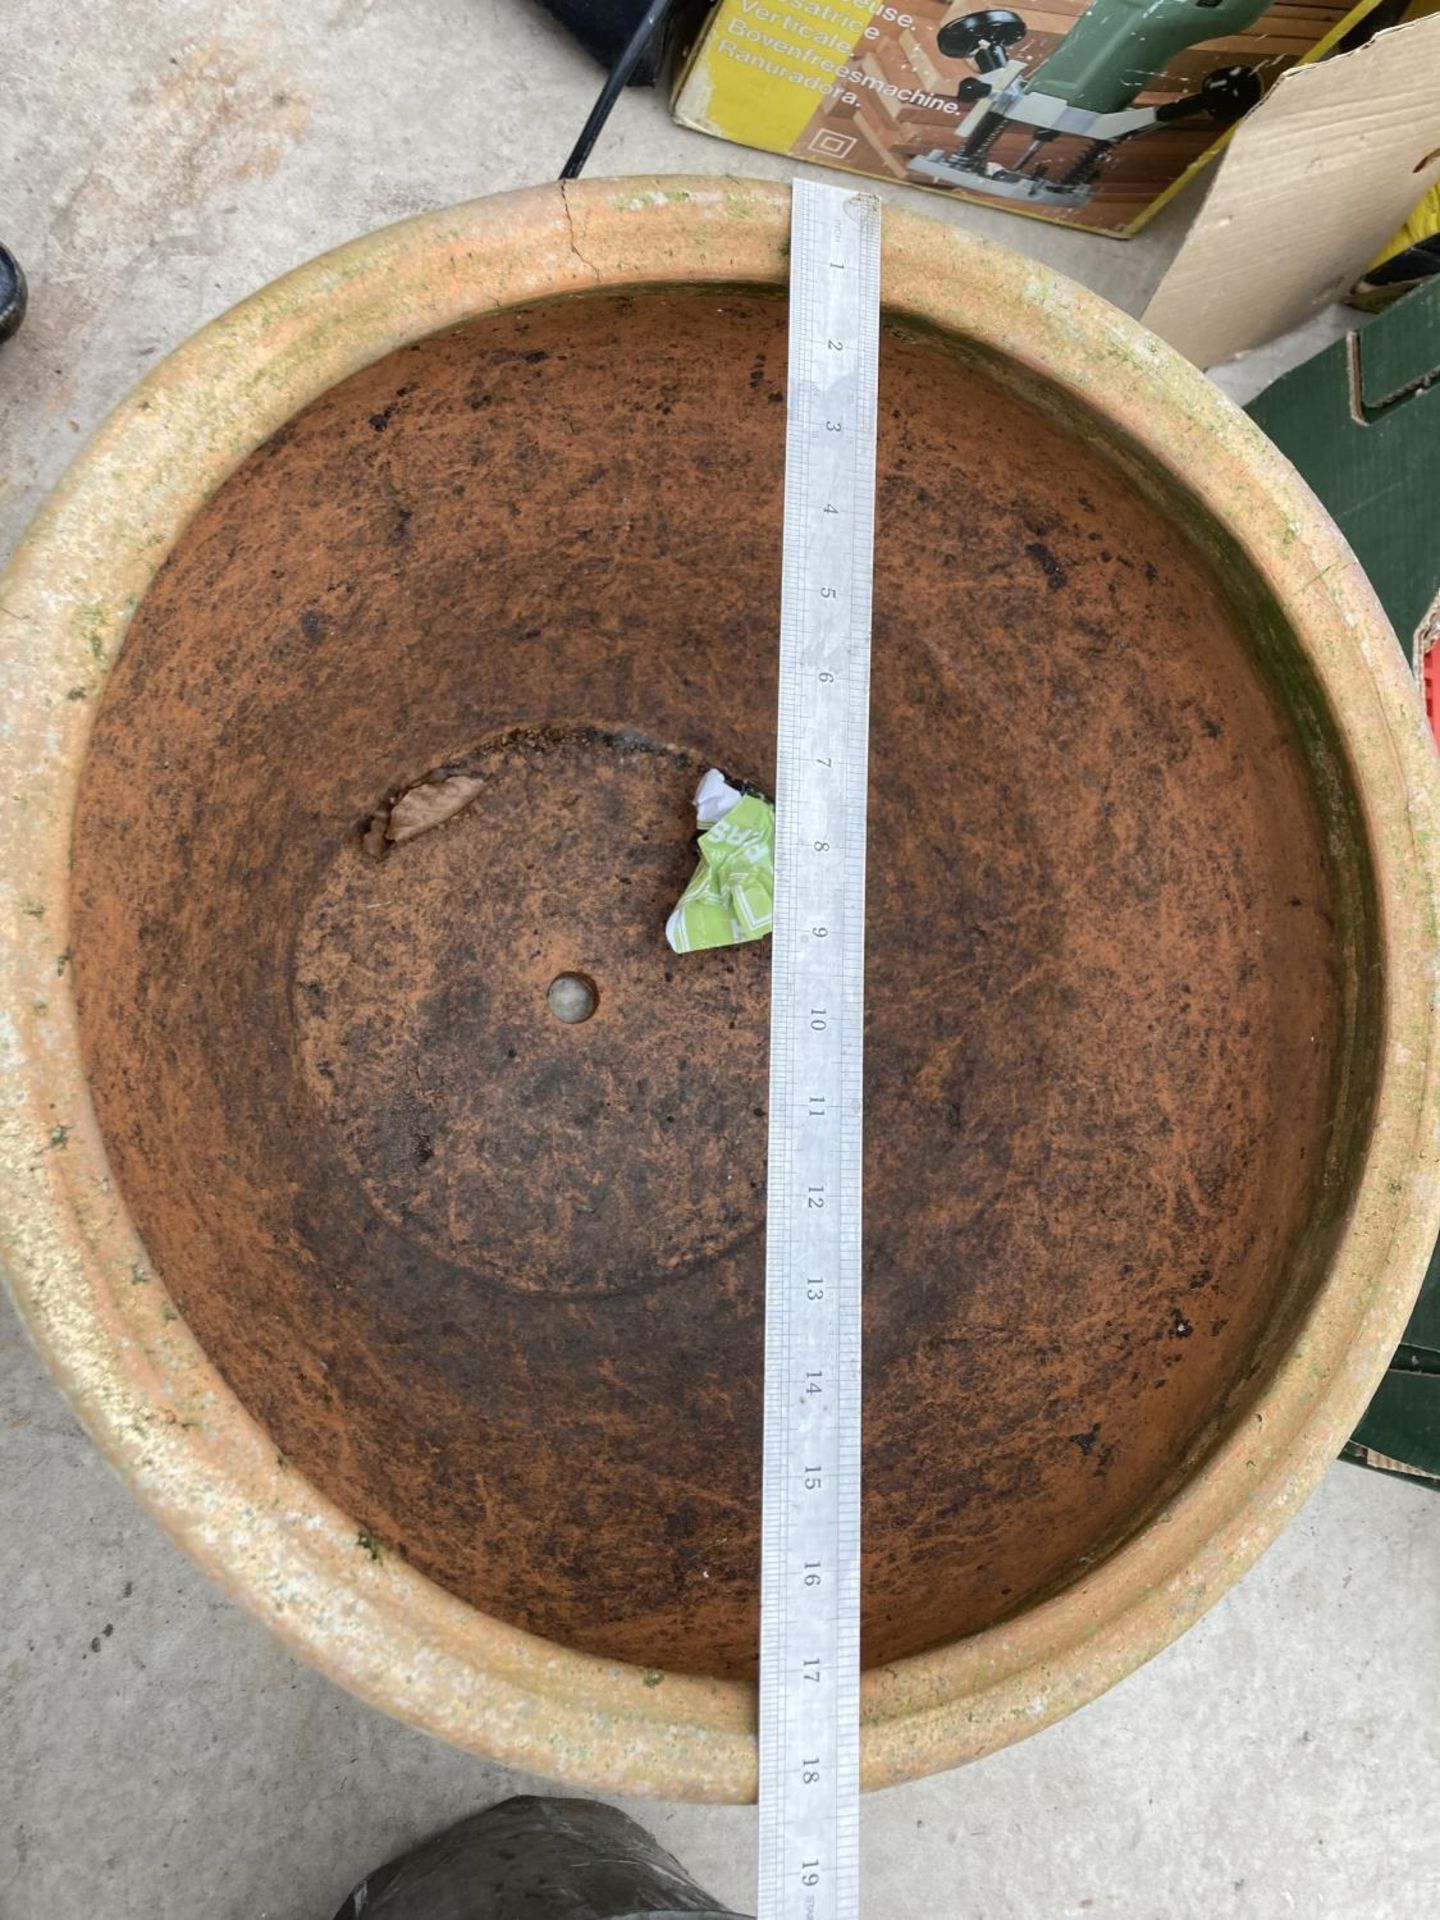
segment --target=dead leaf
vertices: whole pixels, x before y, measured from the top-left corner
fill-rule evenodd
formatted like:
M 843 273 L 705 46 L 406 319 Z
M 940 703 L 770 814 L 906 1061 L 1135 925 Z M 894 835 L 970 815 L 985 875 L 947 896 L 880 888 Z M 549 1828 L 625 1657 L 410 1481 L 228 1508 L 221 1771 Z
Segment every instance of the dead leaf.
M 470 774 L 455 774 L 447 777 L 423 781 L 407 790 L 371 819 L 362 843 L 365 853 L 373 858 L 380 858 L 393 847 L 401 845 L 444 823 L 461 811 L 477 796 L 484 784 L 484 776 Z

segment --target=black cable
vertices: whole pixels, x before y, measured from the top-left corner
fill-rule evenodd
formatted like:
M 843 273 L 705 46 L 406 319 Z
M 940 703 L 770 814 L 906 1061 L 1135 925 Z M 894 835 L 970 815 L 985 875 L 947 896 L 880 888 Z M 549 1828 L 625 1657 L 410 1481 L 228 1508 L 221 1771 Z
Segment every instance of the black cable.
M 619 95 L 629 80 L 654 35 L 673 4 L 675 0 L 650 0 L 649 6 L 608 76 L 603 87 L 559 176 L 561 181 L 578 178 Z

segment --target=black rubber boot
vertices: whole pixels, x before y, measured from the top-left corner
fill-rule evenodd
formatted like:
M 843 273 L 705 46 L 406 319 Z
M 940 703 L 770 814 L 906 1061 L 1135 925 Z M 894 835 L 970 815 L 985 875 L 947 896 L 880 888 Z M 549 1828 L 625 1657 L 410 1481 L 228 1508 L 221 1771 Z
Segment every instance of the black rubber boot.
M 646 1831 L 619 1811 L 599 1802 L 525 1796 L 512 1798 L 456 1824 L 371 1874 L 351 1895 L 334 1920 L 483 1920 L 743 1920 L 717 1907 Z
M 7 339 L 17 331 L 24 317 L 27 303 L 27 288 L 26 277 L 18 262 L 6 247 L 0 244 L 0 343 Z

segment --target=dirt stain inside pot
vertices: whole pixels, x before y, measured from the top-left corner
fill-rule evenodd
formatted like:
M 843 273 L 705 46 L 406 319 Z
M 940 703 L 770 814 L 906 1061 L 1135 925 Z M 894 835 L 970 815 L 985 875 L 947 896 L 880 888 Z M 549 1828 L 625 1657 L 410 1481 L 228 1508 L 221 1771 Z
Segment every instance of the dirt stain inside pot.
M 671 1671 L 746 1672 L 756 1631 L 768 946 L 676 958 L 660 930 L 693 865 L 691 789 L 708 764 L 772 788 L 786 309 L 769 293 L 651 292 L 502 313 L 392 355 L 327 394 L 257 452 L 197 515 L 139 609 L 98 718 L 76 826 L 74 966 L 94 1096 L 121 1190 L 192 1329 L 279 1448 L 380 1542 L 480 1608 L 572 1645 Z M 1131 1524 L 1248 1371 L 1280 1296 L 1322 1148 L 1337 1027 L 1337 944 L 1318 828 L 1295 738 L 1253 670 L 1236 619 L 1159 502 L 964 356 L 891 331 L 882 350 L 867 1017 L 865 1643 L 872 1664 L 981 1628 L 1084 1568 Z M 444 817 L 387 840 L 398 799 L 456 778 L 473 784 Z M 557 1019 L 548 995 L 565 974 L 595 986 L 589 1018 Z

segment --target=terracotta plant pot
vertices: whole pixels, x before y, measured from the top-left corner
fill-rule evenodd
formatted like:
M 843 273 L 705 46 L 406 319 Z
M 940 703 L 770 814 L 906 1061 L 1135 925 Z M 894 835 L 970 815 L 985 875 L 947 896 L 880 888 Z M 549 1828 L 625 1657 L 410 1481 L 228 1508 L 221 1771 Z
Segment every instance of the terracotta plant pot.
M 294 1646 L 362 1695 L 454 1742 L 591 1787 L 740 1800 L 753 1792 L 767 947 L 674 959 L 660 928 L 692 865 L 690 789 L 710 763 L 765 786 L 772 779 L 788 196 L 759 183 L 641 182 L 539 190 L 429 215 L 344 247 L 241 304 L 160 365 L 100 431 L 16 554 L 3 588 L 6 921 L 3 1224 L 19 1310 L 96 1442 L 175 1538 Z M 868 1067 L 864 1772 L 872 1786 L 957 1763 L 1047 1724 L 1165 1645 L 1239 1575 L 1310 1491 L 1366 1402 L 1402 1325 L 1436 1231 L 1433 769 L 1399 651 L 1335 530 L 1275 451 L 1199 374 L 1110 308 L 1030 262 L 913 215 L 887 210 L 876 608 Z M 410 840 L 390 810 L 415 788 L 466 804 Z M 553 1018 L 548 988 L 572 971 L 598 996 L 588 1020 Z

